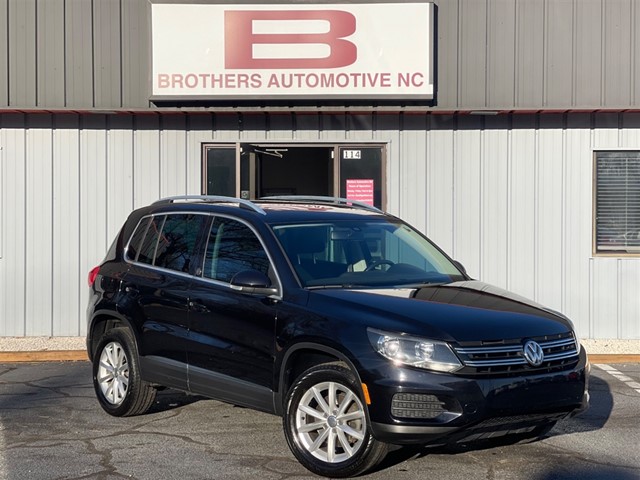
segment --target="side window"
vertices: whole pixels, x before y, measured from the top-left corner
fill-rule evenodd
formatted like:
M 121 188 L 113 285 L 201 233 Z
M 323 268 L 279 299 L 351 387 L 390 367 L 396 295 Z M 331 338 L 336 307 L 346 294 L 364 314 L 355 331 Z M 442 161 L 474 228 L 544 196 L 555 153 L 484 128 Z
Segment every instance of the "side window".
M 195 251 L 197 240 L 205 219 L 202 215 L 188 214 L 173 214 L 166 217 L 158 243 L 156 251 L 154 265 L 158 267 L 174 270 L 186 273 L 190 271 L 191 262 Z
M 234 275 L 242 271 L 253 269 L 268 275 L 269 269 L 269 260 L 259 240 L 250 228 L 240 222 L 224 218 L 217 218 L 213 224 L 209 236 L 203 271 L 205 277 L 229 283 Z
M 151 265 L 155 256 L 156 249 L 165 217 L 163 216 L 155 216 L 150 223 L 143 241 L 142 242 L 138 254 L 137 261 L 143 263 Z
M 130 259 L 135 260 L 141 243 L 145 235 L 151 219 L 151 217 L 147 217 L 142 219 L 138 225 L 135 231 L 130 240 L 127 252 L 127 257 Z

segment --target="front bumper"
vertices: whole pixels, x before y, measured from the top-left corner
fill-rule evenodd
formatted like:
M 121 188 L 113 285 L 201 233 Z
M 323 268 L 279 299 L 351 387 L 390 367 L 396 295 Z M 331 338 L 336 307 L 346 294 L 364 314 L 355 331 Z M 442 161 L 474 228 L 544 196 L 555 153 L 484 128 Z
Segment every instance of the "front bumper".
M 505 377 L 464 377 L 396 366 L 390 363 L 377 365 L 375 372 L 362 372 L 362 379 L 367 385 L 370 394 L 369 417 L 374 438 L 385 442 L 396 444 L 427 443 L 489 437 L 504 434 L 523 433 L 585 410 L 588 405 L 588 385 L 589 367 L 586 354 L 583 348 L 576 364 L 561 371 Z M 407 418 L 392 414 L 392 401 L 395 394 L 407 394 L 435 396 L 444 406 L 444 411 L 434 418 L 425 419 Z

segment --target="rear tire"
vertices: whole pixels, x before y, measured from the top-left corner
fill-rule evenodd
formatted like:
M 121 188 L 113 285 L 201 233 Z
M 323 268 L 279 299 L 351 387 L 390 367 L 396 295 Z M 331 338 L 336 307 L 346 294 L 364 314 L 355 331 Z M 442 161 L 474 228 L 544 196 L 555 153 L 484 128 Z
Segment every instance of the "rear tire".
M 101 407 L 109 414 L 115 416 L 130 416 L 143 414 L 153 405 L 156 395 L 156 390 L 149 384 L 141 379 L 136 344 L 129 330 L 125 328 L 117 328 L 107 332 L 100 340 L 93 358 L 93 381 L 96 394 Z
M 361 393 L 361 387 L 350 370 L 339 364 L 324 364 L 309 369 L 298 378 L 287 394 L 285 415 L 283 419 L 284 431 L 289 447 L 300 463 L 313 473 L 328 477 L 340 478 L 358 475 L 372 468 L 382 460 L 387 452 L 387 445 L 373 438 Z

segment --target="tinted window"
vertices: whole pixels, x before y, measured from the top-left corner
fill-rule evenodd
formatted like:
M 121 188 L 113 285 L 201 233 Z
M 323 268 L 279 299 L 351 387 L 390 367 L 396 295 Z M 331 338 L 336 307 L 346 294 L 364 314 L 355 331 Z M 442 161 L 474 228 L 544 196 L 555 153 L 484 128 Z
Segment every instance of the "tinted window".
M 127 252 L 127 256 L 131 259 L 135 259 L 139 250 L 140 245 L 144 237 L 148 227 L 150 221 L 150 217 L 145 217 L 139 224 L 130 240 L 129 245 Z
M 147 264 L 152 264 L 155 255 L 156 247 L 158 243 L 160 233 L 165 216 L 158 216 L 153 218 L 150 223 L 143 241 L 136 261 Z
M 384 220 L 374 221 L 364 220 L 349 222 L 339 221 L 325 224 L 292 224 L 274 226 L 274 230 L 299 278 L 305 286 L 347 285 L 368 286 L 391 286 L 436 283 L 446 283 L 464 278 L 454 265 L 428 240 L 404 223 Z
M 195 251 L 198 235 L 201 230 L 205 219 L 202 215 L 186 214 L 176 214 L 167 216 L 163 226 L 156 251 L 154 265 L 160 267 L 183 272 L 189 272 L 193 256 Z
M 250 228 L 243 224 L 234 220 L 220 218 L 215 220 L 210 232 L 203 271 L 203 276 L 225 282 L 230 282 L 233 276 L 239 272 L 252 269 L 257 270 L 267 275 L 269 270 L 269 260 L 259 240 Z

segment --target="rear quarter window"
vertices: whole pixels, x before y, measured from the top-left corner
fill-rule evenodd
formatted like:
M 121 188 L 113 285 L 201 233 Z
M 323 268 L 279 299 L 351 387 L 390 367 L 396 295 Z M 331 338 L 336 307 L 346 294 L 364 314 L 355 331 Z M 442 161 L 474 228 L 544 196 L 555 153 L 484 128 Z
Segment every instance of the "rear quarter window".
M 127 251 L 127 257 L 132 260 L 135 260 L 140 249 L 140 246 L 144 238 L 151 219 L 151 217 L 146 217 L 141 220 L 138 225 L 129 243 Z
M 136 260 L 141 263 L 152 265 L 154 258 L 160 235 L 165 218 L 164 216 L 155 216 L 151 221 L 141 244 Z

